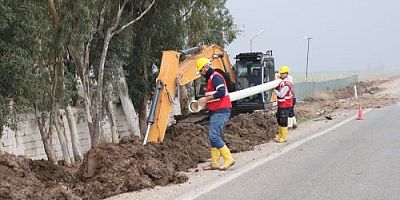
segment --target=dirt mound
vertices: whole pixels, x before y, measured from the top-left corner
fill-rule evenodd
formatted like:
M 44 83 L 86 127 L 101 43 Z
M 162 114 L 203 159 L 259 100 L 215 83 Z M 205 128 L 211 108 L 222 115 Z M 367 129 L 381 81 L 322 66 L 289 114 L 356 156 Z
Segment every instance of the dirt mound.
M 357 91 L 358 96 L 362 96 L 364 94 L 374 94 L 380 91 L 380 90 L 376 85 L 383 82 L 381 81 L 372 81 L 368 82 L 359 82 L 355 84 L 356 85 Z M 354 89 L 354 85 L 351 85 L 341 89 L 337 89 L 330 91 L 330 93 L 334 94 L 335 99 L 344 99 L 351 98 L 355 96 Z
M 156 185 L 166 185 L 171 182 L 179 183 L 186 180 L 188 177 L 181 177 L 175 170 L 171 162 L 162 162 L 163 152 L 159 151 L 160 145 L 150 145 L 144 146 L 136 140 L 120 144 L 105 144 L 91 150 L 86 154 L 78 176 L 80 180 L 76 185 L 75 192 L 85 199 L 99 199 L 126 192 L 139 190 L 145 188 L 153 187 Z
M 199 163 L 206 162 L 209 157 L 208 127 L 190 123 L 181 123 L 169 128 L 165 140 L 162 144 L 150 144 L 143 146 L 138 140 L 125 142 L 120 144 L 105 144 L 91 150 L 86 154 L 78 176 L 80 180 L 76 185 L 75 190 L 76 194 L 86 199 L 99 199 L 126 192 L 152 187 L 156 185 L 166 185 L 170 183 L 179 183 L 187 181 L 187 177 L 178 173 L 181 171 L 186 171 L 197 166 Z M 275 128 L 274 123 L 270 124 L 273 120 L 273 114 L 264 112 L 255 112 L 249 115 L 240 115 L 233 118 L 227 125 L 224 135 L 228 145 L 234 152 L 248 150 L 252 149 L 254 145 L 269 141 L 273 136 Z
M 254 146 L 260 144 L 268 142 L 273 138 L 274 138 L 277 132 L 277 123 L 275 117 L 272 112 L 264 111 L 256 111 L 250 114 L 241 114 L 233 118 L 228 122 L 224 131 L 223 136 L 227 144 L 230 148 L 232 152 L 236 152 L 252 150 Z
M 65 189 L 59 182 L 53 182 L 53 184 L 47 184 L 47 182 L 41 180 L 36 177 L 44 177 L 43 174 L 36 174 L 32 169 L 33 166 L 35 166 L 34 162 L 25 157 L 16 156 L 5 153 L 0 155 L 0 199 L 80 199 L 70 192 Z M 47 170 L 51 171 L 51 169 L 45 169 Z

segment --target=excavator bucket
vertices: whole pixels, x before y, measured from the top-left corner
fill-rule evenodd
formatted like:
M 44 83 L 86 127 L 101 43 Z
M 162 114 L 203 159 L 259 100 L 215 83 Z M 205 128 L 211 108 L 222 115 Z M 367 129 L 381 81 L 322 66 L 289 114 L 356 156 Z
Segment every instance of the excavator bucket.
M 155 123 L 151 124 L 148 137 L 147 142 L 154 142 L 158 143 L 163 141 L 166 129 L 168 124 L 169 116 L 171 112 L 176 89 L 175 88 L 177 84 L 176 81 L 178 73 L 179 59 L 179 53 L 175 51 L 164 51 L 162 56 L 162 60 L 159 74 L 157 78 L 157 82 L 161 84 L 161 88 L 158 100 L 157 100 L 155 113 Z

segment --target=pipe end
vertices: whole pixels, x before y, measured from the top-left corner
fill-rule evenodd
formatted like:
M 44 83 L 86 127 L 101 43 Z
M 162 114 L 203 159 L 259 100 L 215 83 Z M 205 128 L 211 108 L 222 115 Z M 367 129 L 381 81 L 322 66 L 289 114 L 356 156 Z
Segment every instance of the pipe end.
M 196 113 L 200 111 L 203 107 L 204 106 L 199 106 L 199 105 L 196 100 L 189 103 L 189 111 L 192 113 Z

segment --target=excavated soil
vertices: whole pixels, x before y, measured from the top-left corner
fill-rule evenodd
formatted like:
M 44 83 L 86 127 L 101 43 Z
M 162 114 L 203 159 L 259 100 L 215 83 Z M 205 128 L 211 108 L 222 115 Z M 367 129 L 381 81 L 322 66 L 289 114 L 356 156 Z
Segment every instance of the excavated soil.
M 179 122 L 167 130 L 166 138 L 162 144 L 149 144 L 144 147 L 138 139 L 124 140 L 119 144 L 104 144 L 92 149 L 85 154 L 83 162 L 72 168 L 66 168 L 61 164 L 56 166 L 46 161 L 33 161 L 23 157 L 19 157 L 5 153 L 0 155 L 0 199 L 101 199 L 125 192 L 151 188 L 157 185 L 163 186 L 168 184 L 185 182 L 189 179 L 182 173 L 196 167 L 200 163 L 206 162 L 209 156 L 208 127 L 197 124 Z M 378 107 L 399 102 L 397 99 L 374 95 L 381 90 L 378 86 L 383 82 L 362 82 L 357 85 L 360 98 L 354 99 L 353 86 L 320 94 L 306 101 L 299 102 L 296 109 L 299 121 L 308 119 L 325 118 L 332 117 L 337 110 L 355 110 L 360 103 L 365 107 Z M 223 137 L 232 152 L 238 152 L 252 150 L 256 145 L 268 142 L 274 137 L 277 131 L 276 120 L 272 111 L 256 111 L 249 114 L 241 114 L 229 120 L 223 133 Z
M 200 163 L 206 162 L 209 156 L 208 127 L 196 124 L 182 123 L 178 123 L 169 129 L 167 134 L 168 138 L 161 144 L 150 144 L 143 146 L 138 140 L 130 141 L 126 141 L 120 144 L 106 144 L 93 149 L 86 154 L 83 164 L 78 174 L 80 180 L 74 189 L 75 193 L 86 199 L 99 199 L 130 191 L 134 191 L 159 185 L 163 186 L 172 183 L 181 183 L 187 181 L 187 176 L 178 173 L 194 168 Z M 268 122 L 274 122 L 273 114 L 264 112 L 255 112 L 251 114 L 236 116 L 229 122 L 223 136 L 233 152 L 250 150 L 256 145 L 268 141 L 273 137 L 276 125 Z
M 168 129 L 167 137 L 162 144 L 150 144 L 143 146 L 139 140 L 124 140 L 119 144 L 104 144 L 92 149 L 85 154 L 83 163 L 77 168 L 68 168 L 61 166 L 55 166 L 46 161 L 32 161 L 26 158 L 4 154 L 0 155 L 0 173 L 3 181 L 1 182 L 0 199 L 72 199 L 78 196 L 84 199 L 101 199 L 125 192 L 149 188 L 159 185 L 164 186 L 171 183 L 182 183 L 189 179 L 181 173 L 195 167 L 200 163 L 206 162 L 209 156 L 208 127 L 191 123 L 178 123 Z M 258 111 L 250 114 L 243 114 L 236 116 L 229 121 L 223 133 L 224 139 L 233 152 L 251 150 L 255 145 L 267 142 L 273 137 L 276 131 L 276 123 L 272 112 Z M 20 191 L 21 183 L 25 183 Z
M 0 155 L 0 199 L 66 199 L 70 200 L 75 199 L 79 199 L 79 197 L 75 195 L 65 187 L 60 179 L 67 175 L 68 173 L 63 172 L 63 167 L 54 166 L 45 161 L 40 161 L 38 162 L 30 160 L 26 157 L 16 156 L 5 153 Z M 42 167 L 43 169 L 37 170 Z
M 236 152 L 247 151 L 252 150 L 254 146 L 260 144 L 269 142 L 273 138 L 274 138 L 278 130 L 276 121 L 275 117 L 273 113 L 269 111 L 256 111 L 250 114 L 241 114 L 231 119 L 227 124 L 223 132 L 223 137 L 232 152 Z

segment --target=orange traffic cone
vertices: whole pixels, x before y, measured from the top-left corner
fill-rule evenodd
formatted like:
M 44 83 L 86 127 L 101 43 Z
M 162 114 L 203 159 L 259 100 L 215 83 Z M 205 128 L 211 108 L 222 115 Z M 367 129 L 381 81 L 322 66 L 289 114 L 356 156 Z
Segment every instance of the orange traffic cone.
M 363 120 L 364 119 L 363 116 L 361 103 L 359 103 L 358 110 L 358 115 L 357 120 Z

